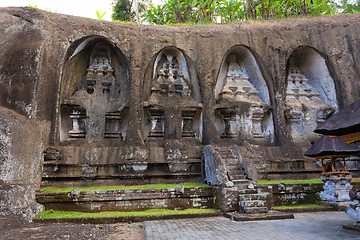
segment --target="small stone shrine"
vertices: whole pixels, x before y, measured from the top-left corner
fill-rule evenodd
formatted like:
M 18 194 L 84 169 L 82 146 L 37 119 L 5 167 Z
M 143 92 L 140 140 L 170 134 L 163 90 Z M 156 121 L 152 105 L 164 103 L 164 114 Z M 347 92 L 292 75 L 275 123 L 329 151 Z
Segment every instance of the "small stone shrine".
M 360 100 L 358 100 L 348 106 L 335 114 L 330 118 L 326 121 L 317 127 L 314 131 L 318 133 L 330 136 L 338 141 L 344 141 L 350 146 L 355 143 L 360 141 Z M 360 217 L 360 207 L 359 202 L 360 198 L 349 186 L 346 193 L 349 200 L 345 208 L 345 212 L 356 222 L 354 226 L 350 226 L 344 225 L 344 228 L 347 228 L 355 230 L 360 231 L 360 225 L 359 227 Z
M 324 183 L 324 191 L 320 192 L 320 197 L 323 202 L 333 205 L 337 207 L 349 205 L 351 202 L 349 195 L 349 191 L 352 187 L 350 183 L 352 178 L 347 169 L 345 158 L 352 156 L 360 152 L 359 146 L 354 145 L 350 145 L 341 139 L 334 139 L 324 135 L 319 138 L 305 154 L 305 156 L 314 157 L 321 161 L 323 171 L 322 172 L 321 179 Z

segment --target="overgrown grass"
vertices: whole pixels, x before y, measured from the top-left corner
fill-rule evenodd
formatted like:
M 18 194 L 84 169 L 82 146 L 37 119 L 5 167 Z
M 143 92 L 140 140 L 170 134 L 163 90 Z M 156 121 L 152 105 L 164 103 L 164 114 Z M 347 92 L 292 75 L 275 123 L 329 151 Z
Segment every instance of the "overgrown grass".
M 312 184 L 323 183 L 321 179 L 320 178 L 316 178 L 314 179 L 302 179 L 296 180 L 290 179 L 272 180 L 259 180 L 258 183 L 260 185 L 268 185 L 280 183 L 289 184 Z M 352 181 L 350 182 L 360 182 L 360 177 L 355 177 L 357 178 L 352 178 Z
M 203 187 L 209 187 L 208 185 L 201 183 L 180 183 L 178 184 L 149 184 L 145 185 L 125 186 L 101 186 L 89 187 L 79 188 L 75 187 L 69 188 L 56 188 L 50 187 L 42 188 L 41 191 L 45 193 L 50 192 L 54 193 L 69 192 L 74 189 L 78 189 L 81 191 L 97 191 L 118 190 L 127 190 L 148 189 L 160 189 L 175 188 L 178 186 L 184 186 L 184 188 Z
M 41 213 L 35 218 L 48 219 L 71 218 L 94 218 L 115 217 L 138 216 L 143 216 L 166 215 L 190 214 L 209 213 L 214 213 L 218 211 L 215 209 L 190 209 L 180 210 L 158 209 L 152 209 L 144 211 L 122 212 L 113 211 L 105 212 L 91 213 L 81 212 L 63 211 L 59 211 L 49 210 Z
M 313 183 L 311 184 L 318 183 L 323 183 L 320 178 L 315 178 L 317 179 L 304 179 L 296 180 L 290 179 L 272 180 L 260 180 L 259 179 L 258 184 L 263 185 L 267 185 L 280 183 L 291 184 L 308 184 Z
M 301 208 L 311 208 L 318 207 L 322 207 L 325 205 L 319 204 L 300 204 L 302 205 L 298 205 L 282 206 L 274 206 L 274 208 L 275 210 L 284 209 Z

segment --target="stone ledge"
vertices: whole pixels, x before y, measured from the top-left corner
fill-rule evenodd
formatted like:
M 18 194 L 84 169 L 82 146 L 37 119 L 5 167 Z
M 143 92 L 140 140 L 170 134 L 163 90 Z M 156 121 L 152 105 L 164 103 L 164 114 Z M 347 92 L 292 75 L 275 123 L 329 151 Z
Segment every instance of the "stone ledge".
M 344 227 L 342 228 L 350 230 L 359 231 L 360 233 L 360 226 L 346 224 L 342 226 Z
M 61 211 L 103 212 L 104 211 L 135 211 L 159 208 L 177 209 L 196 208 L 213 208 L 214 204 L 213 187 L 196 187 L 194 188 L 184 188 L 183 191 L 179 192 L 175 188 L 161 189 L 146 189 L 124 190 L 92 191 L 79 191 L 60 193 L 37 193 L 36 198 L 38 202 L 44 205 L 46 210 L 51 209 Z
M 139 222 L 157 220 L 178 219 L 193 218 L 215 217 L 223 215 L 220 211 L 219 213 L 210 213 L 188 214 L 165 215 L 143 216 L 137 216 L 119 217 L 115 217 L 93 218 L 73 218 L 51 219 L 34 219 L 33 222 L 38 223 L 68 223 L 91 224 L 108 224 L 124 222 Z
M 250 214 L 235 212 L 230 212 L 224 213 L 224 216 L 232 220 L 237 221 L 252 221 L 269 220 L 288 219 L 293 219 L 294 217 L 295 216 L 291 213 L 287 213 L 271 210 L 273 211 L 269 211 L 266 213 L 262 213 Z
M 291 213 L 296 213 L 311 212 L 328 211 L 332 211 L 335 209 L 331 206 L 325 206 L 321 207 L 317 207 L 299 208 L 291 208 L 281 209 L 277 209 L 277 211 Z

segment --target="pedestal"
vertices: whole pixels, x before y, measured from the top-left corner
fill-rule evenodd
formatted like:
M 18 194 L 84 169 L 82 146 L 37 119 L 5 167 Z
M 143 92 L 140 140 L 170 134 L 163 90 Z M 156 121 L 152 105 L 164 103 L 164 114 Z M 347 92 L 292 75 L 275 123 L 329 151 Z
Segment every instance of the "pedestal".
M 352 176 L 348 174 L 328 174 L 330 175 L 325 175 L 321 176 L 321 180 L 325 183 L 324 186 L 324 191 L 320 192 L 320 197 L 323 202 L 329 204 L 336 206 L 346 206 L 350 204 L 352 204 L 352 202 L 349 196 L 349 190 L 351 190 L 353 186 L 349 184 L 351 183 Z

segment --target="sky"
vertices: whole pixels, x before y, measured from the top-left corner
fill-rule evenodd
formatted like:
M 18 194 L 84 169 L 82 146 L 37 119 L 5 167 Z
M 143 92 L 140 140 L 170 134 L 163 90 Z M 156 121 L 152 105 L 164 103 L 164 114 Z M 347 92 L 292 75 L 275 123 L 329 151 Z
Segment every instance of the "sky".
M 52 12 L 78 16 L 96 19 L 98 19 L 97 16 L 96 11 L 102 13 L 106 12 L 103 18 L 105 20 L 111 21 L 112 7 L 112 0 L 0 0 L 0 7 L 20 6 L 24 6 L 35 5 L 40 9 L 45 10 L 49 10 Z M 153 5 L 162 3 L 162 0 L 153 0 Z

